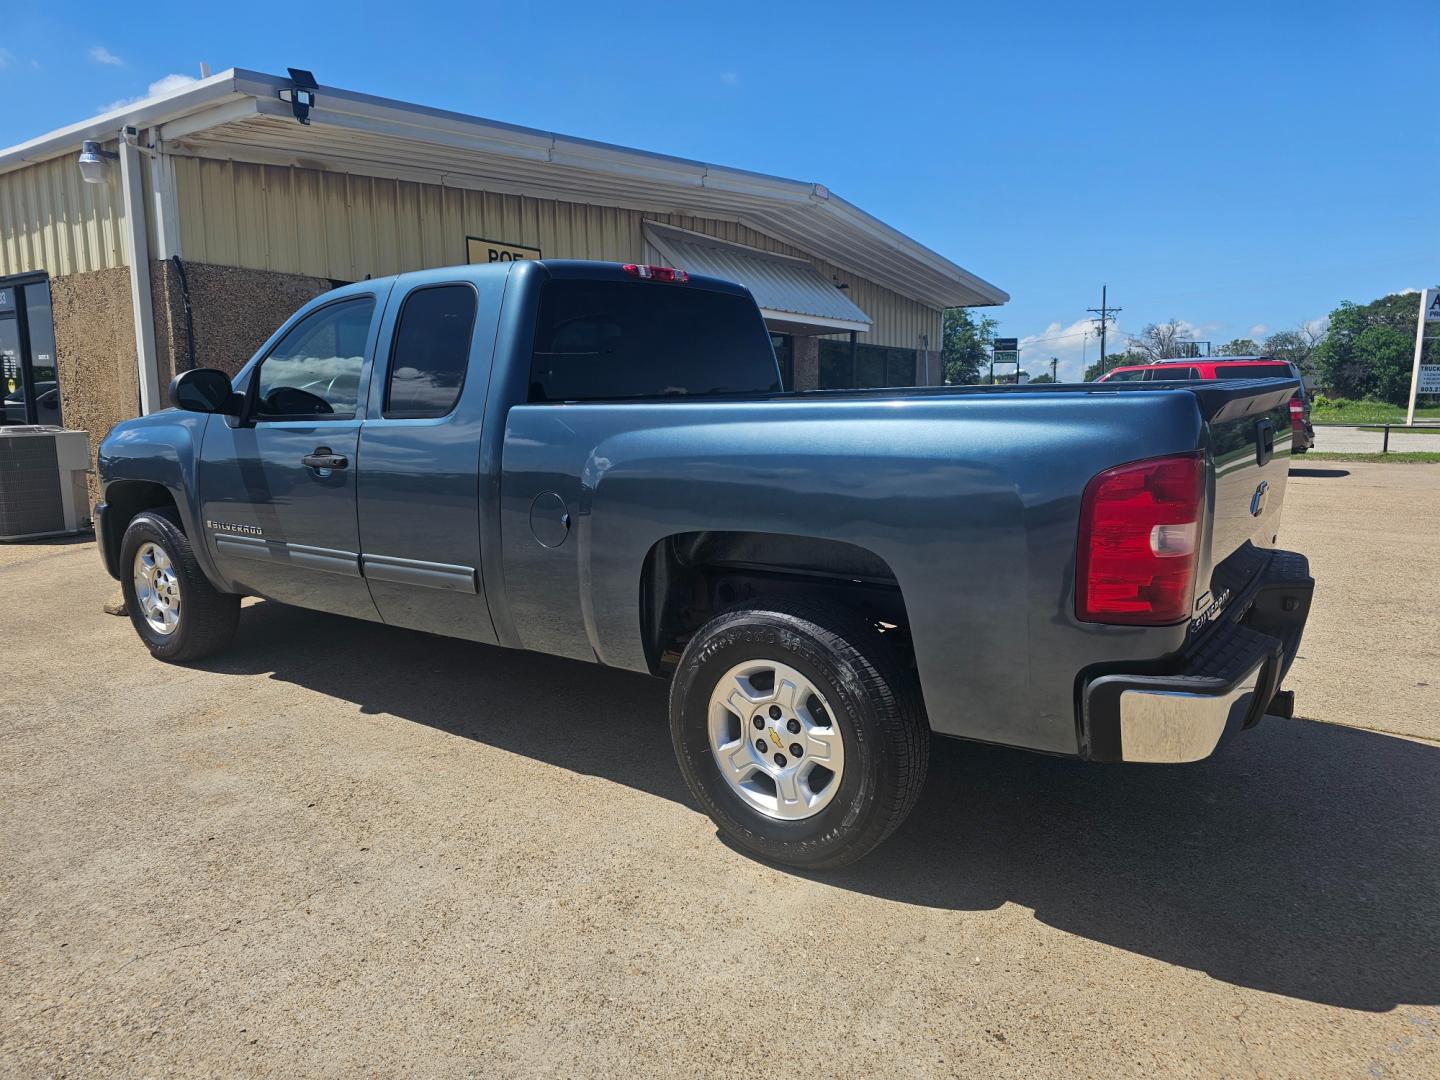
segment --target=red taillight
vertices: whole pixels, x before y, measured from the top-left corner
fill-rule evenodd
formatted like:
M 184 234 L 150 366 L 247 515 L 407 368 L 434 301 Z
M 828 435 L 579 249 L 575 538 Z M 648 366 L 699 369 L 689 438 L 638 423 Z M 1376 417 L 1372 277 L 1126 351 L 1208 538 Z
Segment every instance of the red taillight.
M 1293 431 L 1302 431 L 1304 427 L 1304 406 L 1300 397 L 1297 393 L 1289 400 L 1289 411 Z
M 643 264 L 626 264 L 621 268 L 632 276 L 643 279 L 674 283 L 684 283 L 688 281 L 688 273 L 684 270 L 668 267 Z
M 1120 624 L 1163 625 L 1181 621 L 1190 614 L 1205 486 L 1205 464 L 1201 454 L 1188 454 L 1152 459 L 1119 466 L 1098 474 L 1087 484 L 1082 501 L 1077 559 L 1076 612 L 1080 620 Z

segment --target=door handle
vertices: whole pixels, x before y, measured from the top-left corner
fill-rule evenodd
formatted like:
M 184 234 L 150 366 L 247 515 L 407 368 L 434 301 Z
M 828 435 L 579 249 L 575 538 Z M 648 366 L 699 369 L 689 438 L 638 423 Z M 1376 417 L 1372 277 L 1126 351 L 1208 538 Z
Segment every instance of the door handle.
M 330 447 L 316 447 L 314 453 L 303 456 L 301 460 L 302 464 L 310 468 L 327 470 L 334 469 L 345 469 L 348 465 L 348 458 L 331 452 Z

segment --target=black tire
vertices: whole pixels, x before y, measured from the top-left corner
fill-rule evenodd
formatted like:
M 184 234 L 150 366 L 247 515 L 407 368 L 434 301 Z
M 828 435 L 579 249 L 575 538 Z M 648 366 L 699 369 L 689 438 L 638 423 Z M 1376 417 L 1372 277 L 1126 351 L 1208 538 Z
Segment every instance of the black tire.
M 216 590 L 198 565 L 190 542 L 172 509 L 156 509 L 140 512 L 129 524 L 122 539 L 119 569 L 122 589 L 132 625 L 153 656 L 171 663 L 190 662 L 222 650 L 230 643 L 237 625 L 241 597 Z M 149 624 L 137 599 L 134 572 L 136 555 L 147 541 L 163 549 L 174 569 L 179 588 L 179 625 L 169 634 L 161 634 Z
M 725 837 L 740 849 L 766 860 L 808 870 L 831 870 L 856 861 L 874 849 L 901 825 L 918 800 L 929 764 L 930 734 L 914 676 L 873 626 L 844 609 L 805 602 L 779 601 L 719 614 L 699 630 L 686 647 L 671 686 L 670 713 L 672 739 L 680 767 L 692 793 Z M 709 714 L 711 692 L 727 671 L 754 658 L 787 664 L 808 679 L 828 704 L 843 741 L 844 763 L 833 798 L 818 814 L 799 820 L 778 820 L 750 804 L 724 778 L 710 743 Z

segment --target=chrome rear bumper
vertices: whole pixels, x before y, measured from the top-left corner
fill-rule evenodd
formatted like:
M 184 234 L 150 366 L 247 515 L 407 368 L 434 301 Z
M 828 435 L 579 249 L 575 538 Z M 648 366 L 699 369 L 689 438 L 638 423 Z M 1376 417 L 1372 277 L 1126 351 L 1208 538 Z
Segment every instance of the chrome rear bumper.
M 1086 681 L 1082 691 L 1081 754 L 1091 760 L 1155 763 L 1190 763 L 1209 757 L 1226 733 L 1255 725 L 1276 695 L 1297 652 L 1309 610 L 1313 586 L 1304 557 L 1292 552 L 1276 551 L 1240 602 L 1233 605 L 1201 639 L 1172 662 L 1173 674 L 1103 673 Z

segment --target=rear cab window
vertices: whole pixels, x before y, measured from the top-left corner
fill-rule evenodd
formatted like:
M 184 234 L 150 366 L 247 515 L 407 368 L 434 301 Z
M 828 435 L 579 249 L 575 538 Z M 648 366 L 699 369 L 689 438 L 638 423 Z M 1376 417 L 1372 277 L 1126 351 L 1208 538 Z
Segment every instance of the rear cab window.
M 553 279 L 544 284 L 538 312 L 528 398 L 532 403 L 613 399 L 682 399 L 724 394 L 779 392 L 779 371 L 768 330 L 750 297 L 681 284 Z

